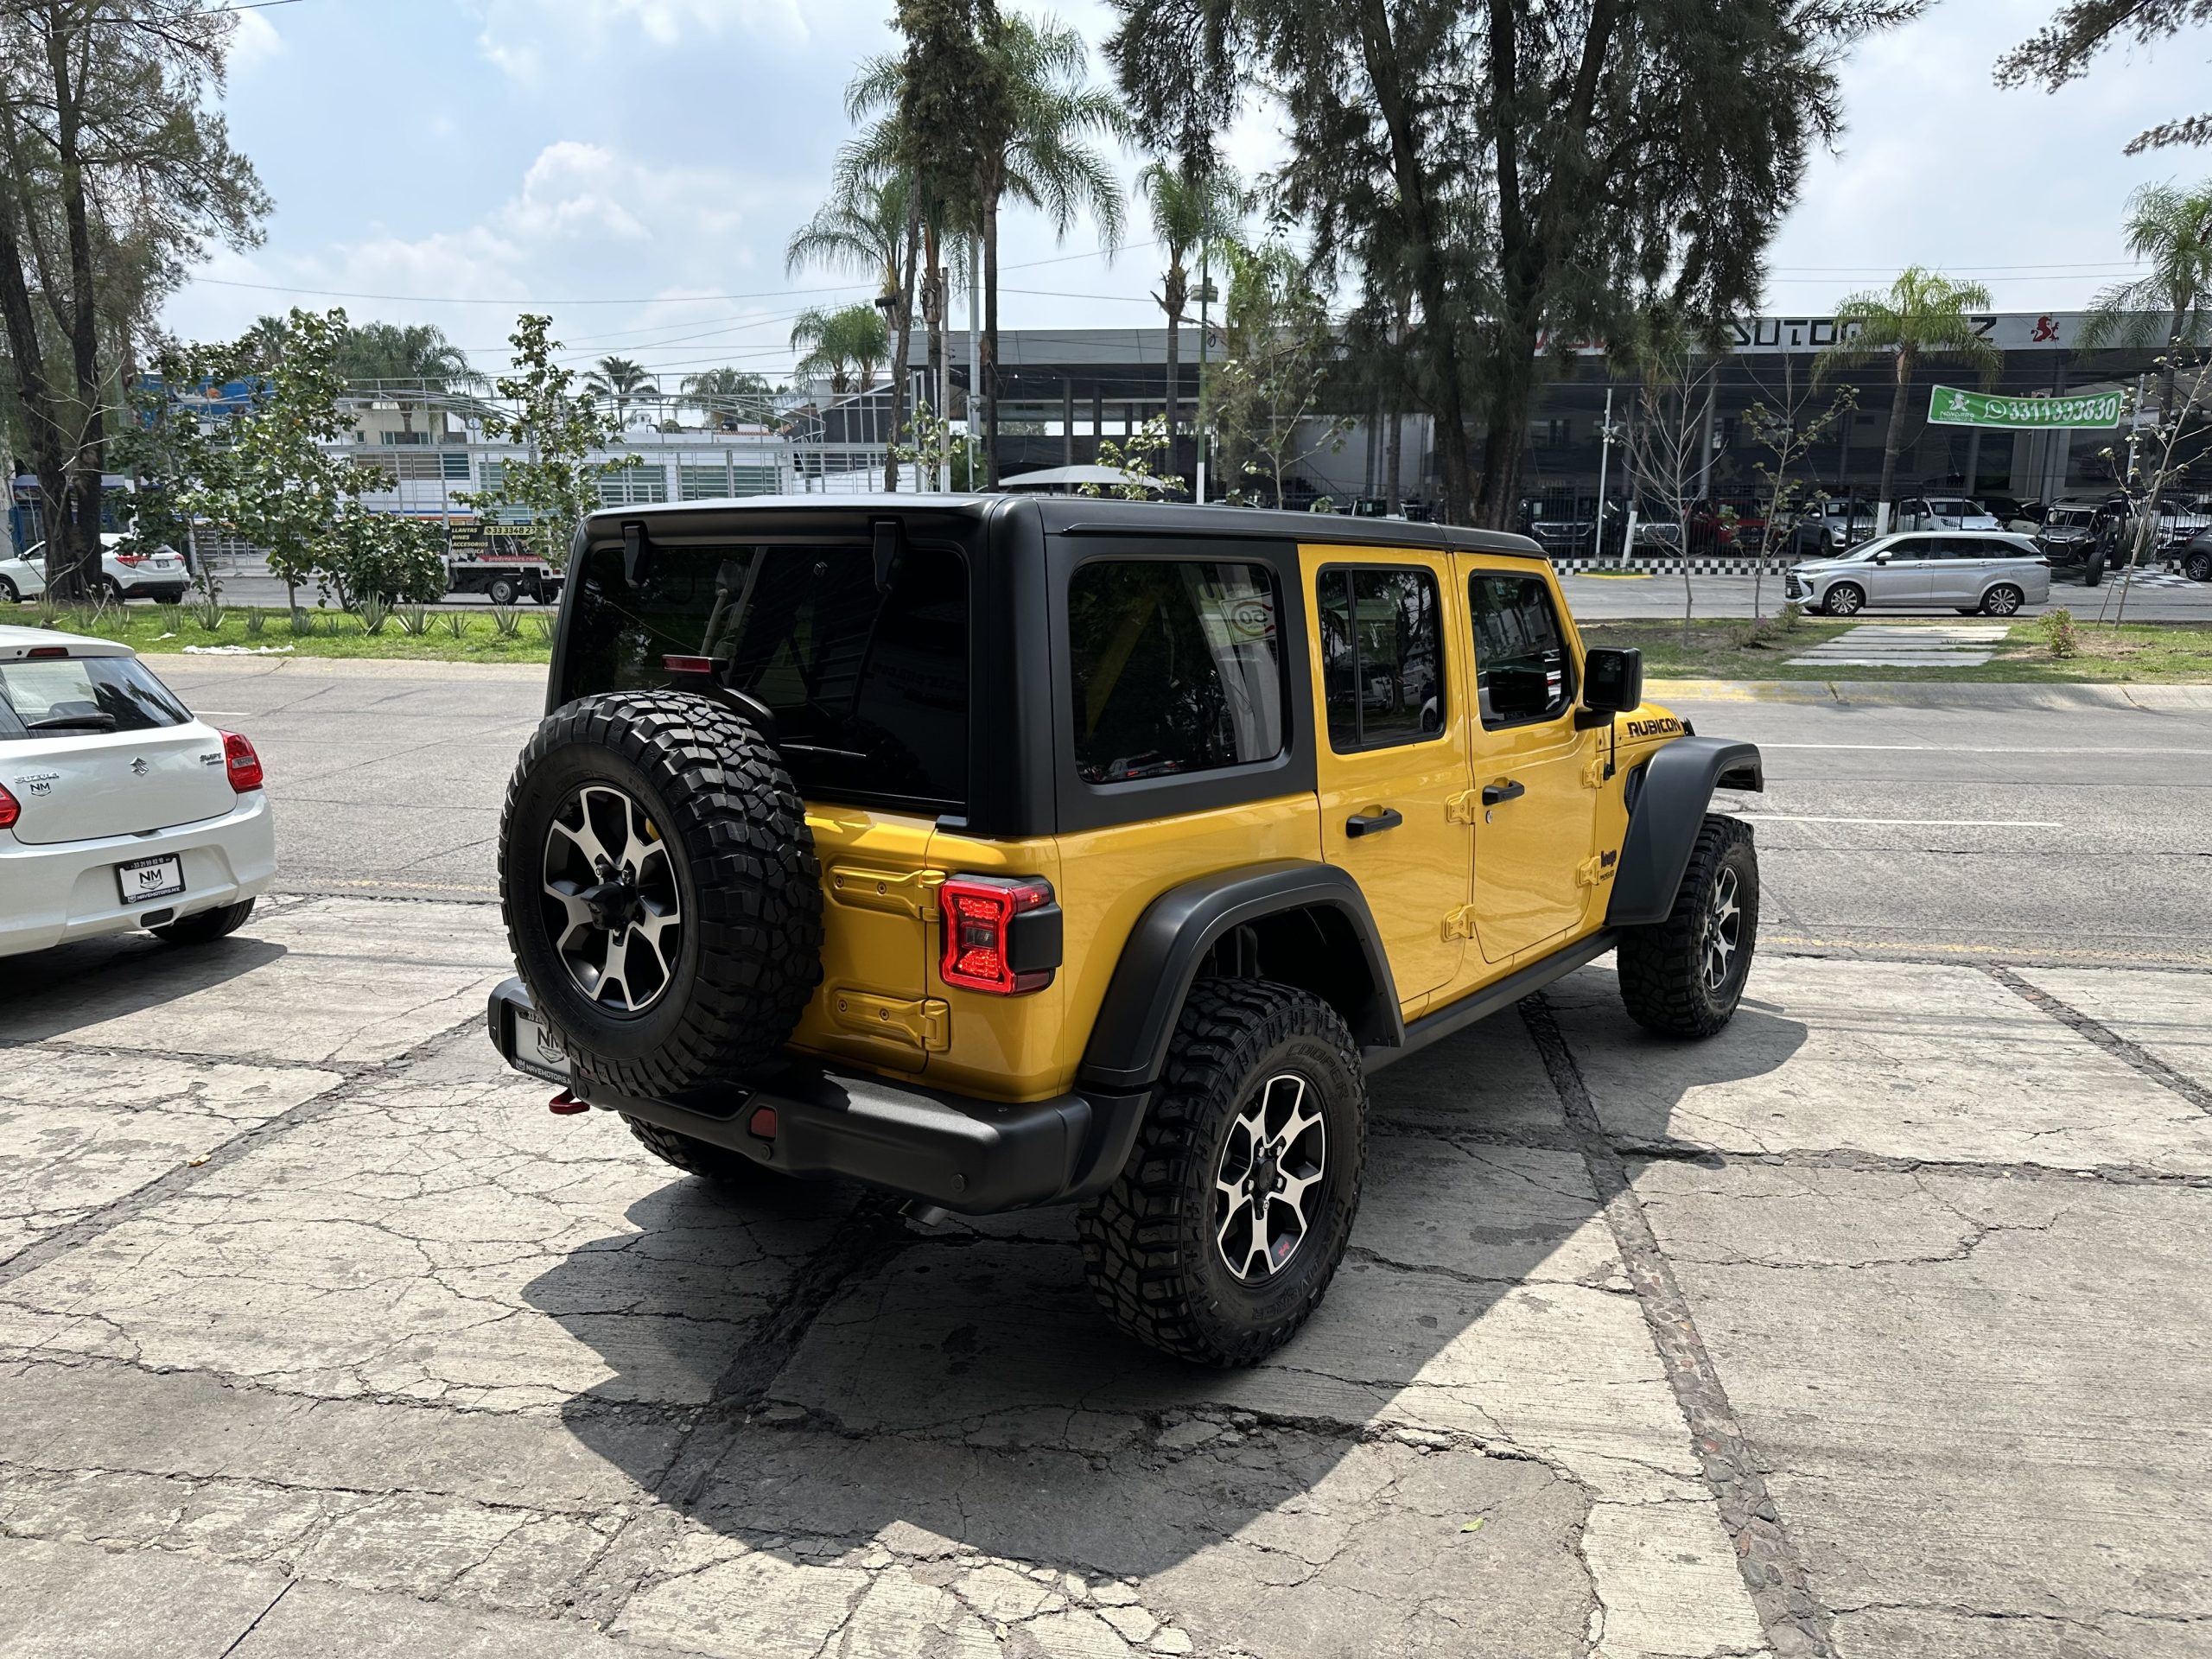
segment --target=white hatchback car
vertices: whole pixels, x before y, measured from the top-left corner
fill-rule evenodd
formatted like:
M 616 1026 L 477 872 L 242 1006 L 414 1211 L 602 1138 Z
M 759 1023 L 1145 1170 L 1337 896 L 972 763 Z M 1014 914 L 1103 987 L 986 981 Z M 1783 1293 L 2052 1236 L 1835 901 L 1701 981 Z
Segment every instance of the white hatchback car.
M 201 944 L 223 937 L 245 922 L 275 874 L 273 825 L 259 760 L 247 739 L 203 725 L 124 644 L 38 629 L 0 626 L 0 957 L 35 950 L 76 938 L 145 929 L 174 944 Z

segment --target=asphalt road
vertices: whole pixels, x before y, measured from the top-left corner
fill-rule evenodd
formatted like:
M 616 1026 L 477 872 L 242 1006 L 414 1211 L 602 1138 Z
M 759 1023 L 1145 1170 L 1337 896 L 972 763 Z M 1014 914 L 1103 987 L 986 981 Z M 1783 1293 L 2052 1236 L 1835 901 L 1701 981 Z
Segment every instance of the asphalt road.
M 2077 707 L 2032 688 L 1930 688 L 1929 691 L 2013 706 L 1905 707 L 1885 701 L 1837 702 L 1815 684 L 1794 688 L 1790 697 L 1676 698 L 1655 681 L 1652 692 L 1709 734 L 1742 734 L 1765 748 L 1769 791 L 1738 804 L 1758 823 L 1769 937 L 1861 953 L 2008 954 L 2040 960 L 2212 963 L 2212 693 L 2174 693 L 2149 707 Z M 542 677 L 535 669 L 163 659 L 159 670 L 199 711 L 252 736 L 266 760 L 277 817 L 283 887 L 290 891 L 493 901 L 498 810 L 514 758 L 538 715 Z

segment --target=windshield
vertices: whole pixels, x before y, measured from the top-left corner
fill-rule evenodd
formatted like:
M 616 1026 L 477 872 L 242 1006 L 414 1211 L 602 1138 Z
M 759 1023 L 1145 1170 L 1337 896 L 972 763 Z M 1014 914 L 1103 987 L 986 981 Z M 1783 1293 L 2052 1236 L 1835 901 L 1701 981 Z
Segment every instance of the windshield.
M 803 795 L 849 801 L 880 800 L 957 810 L 966 801 L 968 744 L 968 583 L 964 561 L 952 550 L 911 546 L 901 551 L 887 588 L 879 588 L 871 547 L 854 544 L 656 547 L 649 579 L 636 591 L 626 581 L 620 547 L 594 549 L 580 569 L 560 694 L 564 701 L 610 690 L 653 688 L 669 683 L 668 655 L 710 658 L 717 679 L 766 705 L 777 716 L 779 747 Z
M 17 661 L 0 665 L 0 737 L 48 737 L 93 732 L 146 730 L 182 725 L 193 717 L 164 686 L 134 657 L 99 657 Z

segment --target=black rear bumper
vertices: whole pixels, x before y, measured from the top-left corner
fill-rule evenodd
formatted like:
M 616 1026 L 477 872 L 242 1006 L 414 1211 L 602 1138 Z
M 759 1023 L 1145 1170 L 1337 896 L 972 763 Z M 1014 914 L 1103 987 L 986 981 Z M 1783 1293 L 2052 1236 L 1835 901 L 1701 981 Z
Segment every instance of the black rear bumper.
M 518 977 L 494 988 L 486 1007 L 489 1035 L 502 1058 L 519 1070 L 569 1087 L 576 1098 L 729 1149 L 791 1176 L 849 1179 L 964 1213 L 982 1214 L 1087 1198 L 1111 1183 L 1128 1159 L 1148 1092 L 1111 1095 L 1092 1091 L 1010 1105 L 902 1084 L 878 1075 L 792 1064 L 752 1084 L 714 1084 L 678 1100 L 626 1096 L 575 1082 L 518 1053 L 512 1010 L 531 1008 L 531 994 Z M 764 1107 L 775 1112 L 773 1137 L 753 1134 L 751 1128 Z

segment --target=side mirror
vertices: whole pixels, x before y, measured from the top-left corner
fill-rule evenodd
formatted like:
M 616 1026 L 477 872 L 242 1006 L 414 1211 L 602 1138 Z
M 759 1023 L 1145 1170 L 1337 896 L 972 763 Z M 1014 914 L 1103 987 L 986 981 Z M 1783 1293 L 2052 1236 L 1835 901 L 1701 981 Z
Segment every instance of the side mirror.
M 1635 710 L 1643 702 L 1643 671 L 1640 651 L 1634 648 L 1596 648 L 1586 652 L 1583 668 L 1583 702 L 1587 710 L 1609 715 Z
M 1887 551 L 1879 551 L 1873 556 L 1872 563 L 1880 565 L 1885 565 L 1891 562 L 1891 553 Z

